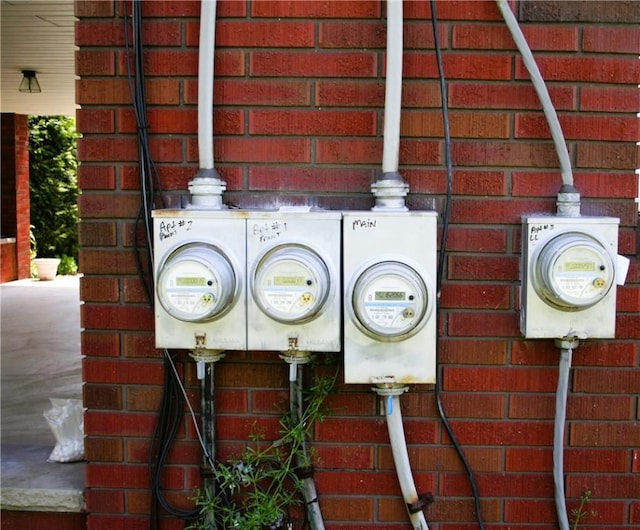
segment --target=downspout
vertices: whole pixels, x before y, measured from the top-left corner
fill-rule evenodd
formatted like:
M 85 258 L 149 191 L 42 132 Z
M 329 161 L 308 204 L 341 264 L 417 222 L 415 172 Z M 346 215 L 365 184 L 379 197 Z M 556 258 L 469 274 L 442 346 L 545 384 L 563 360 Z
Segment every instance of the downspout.
M 188 187 L 191 194 L 191 201 L 190 208 L 219 210 L 227 207 L 222 202 L 222 195 L 226 188 L 226 183 L 222 180 L 214 167 L 213 146 L 213 94 L 214 72 L 215 31 L 216 15 L 216 0 L 202 0 L 201 5 L 199 47 L 198 84 L 198 132 L 199 168 L 193 180 L 189 182 Z
M 524 35 L 506 0 L 496 0 L 497 5 L 521 55 L 542 106 L 554 143 L 560 165 L 562 184 L 557 196 L 557 216 L 580 217 L 580 194 L 574 185 L 571 164 L 567 147 L 559 120 L 543 78 Z
M 374 211 L 381 210 L 406 211 L 405 198 L 409 190 L 409 186 L 398 172 L 399 160 L 400 127 L 402 82 L 403 40 L 403 5 L 402 0 L 388 0 L 386 4 L 387 8 L 387 41 L 385 95 L 382 172 L 371 186 L 371 190 L 375 197 Z

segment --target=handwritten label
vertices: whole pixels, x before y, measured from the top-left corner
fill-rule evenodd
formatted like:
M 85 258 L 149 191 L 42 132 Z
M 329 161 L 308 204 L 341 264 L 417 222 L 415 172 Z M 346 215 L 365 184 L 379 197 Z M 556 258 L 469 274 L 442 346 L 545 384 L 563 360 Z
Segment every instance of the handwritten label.
M 184 219 L 180 218 L 178 219 L 173 219 L 165 221 L 161 221 L 158 226 L 158 236 L 160 241 L 171 238 L 177 235 L 182 231 L 187 232 L 192 229 L 193 219 Z
M 542 233 L 553 230 L 554 228 L 554 223 L 544 223 L 546 224 L 530 225 L 529 228 L 529 241 L 537 241 Z
M 258 238 L 258 242 L 267 242 L 276 240 L 287 232 L 287 223 L 284 221 L 275 220 L 270 222 L 254 223 L 252 227 L 252 235 Z
M 354 231 L 358 229 L 364 229 L 375 228 L 377 224 L 377 220 L 373 219 L 367 219 L 359 218 L 353 220 L 352 225 L 352 230 Z

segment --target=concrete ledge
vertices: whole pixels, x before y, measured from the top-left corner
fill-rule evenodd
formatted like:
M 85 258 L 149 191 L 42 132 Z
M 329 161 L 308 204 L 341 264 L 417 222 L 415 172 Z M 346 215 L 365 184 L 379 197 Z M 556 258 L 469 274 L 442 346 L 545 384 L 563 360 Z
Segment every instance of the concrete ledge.
M 2 455 L 0 497 L 0 506 L 2 510 L 45 512 L 83 512 L 85 508 L 84 496 L 85 466 L 84 462 L 68 463 L 47 462 L 52 447 L 35 446 L 1 445 Z

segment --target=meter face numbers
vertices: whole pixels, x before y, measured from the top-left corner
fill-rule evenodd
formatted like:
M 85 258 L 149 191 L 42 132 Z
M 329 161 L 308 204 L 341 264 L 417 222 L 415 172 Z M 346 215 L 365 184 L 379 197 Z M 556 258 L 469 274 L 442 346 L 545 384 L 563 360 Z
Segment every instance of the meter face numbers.
M 227 311 L 232 304 L 236 286 L 235 277 L 232 266 L 224 254 L 213 246 L 192 244 L 177 249 L 169 255 L 160 270 L 158 281 L 158 298 L 164 309 L 178 320 L 198 322 L 212 319 Z
M 614 264 L 606 249 L 597 241 L 584 234 L 570 233 L 558 236 L 547 243 L 541 251 L 535 266 L 536 290 L 547 303 L 570 310 L 590 307 L 606 296 L 614 282 Z
M 360 275 L 354 285 L 352 299 L 353 310 L 358 323 L 370 336 L 389 338 L 406 338 L 417 331 L 425 321 L 428 310 L 428 292 L 424 280 L 414 269 L 405 264 L 397 262 L 382 262 L 369 267 Z
M 325 263 L 317 253 L 308 247 L 293 244 L 279 246 L 267 252 L 257 264 L 254 271 L 252 290 L 254 298 L 261 310 L 272 319 L 286 323 L 298 323 L 310 320 L 317 316 L 328 297 L 330 286 L 330 275 Z

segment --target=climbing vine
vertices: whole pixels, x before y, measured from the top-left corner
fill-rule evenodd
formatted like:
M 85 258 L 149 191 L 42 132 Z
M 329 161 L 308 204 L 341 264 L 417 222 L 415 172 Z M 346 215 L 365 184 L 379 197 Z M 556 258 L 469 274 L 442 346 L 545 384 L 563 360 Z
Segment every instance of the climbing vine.
M 310 438 L 314 424 L 325 417 L 323 403 L 333 388 L 337 374 L 332 377 L 317 377 L 309 390 L 304 393 L 304 409 L 298 415 L 291 411 L 283 414 L 280 420 L 280 438 L 274 442 L 266 442 L 261 434 L 253 434 L 250 442 L 240 456 L 226 463 L 216 463 L 212 471 L 215 487 L 197 491 L 196 503 L 200 508 L 200 518 L 189 526 L 186 530 L 211 530 L 212 528 L 242 530 L 283 529 L 290 528 L 292 511 L 303 504 L 301 475 L 310 468 L 314 457 L 306 448 L 306 441 Z

